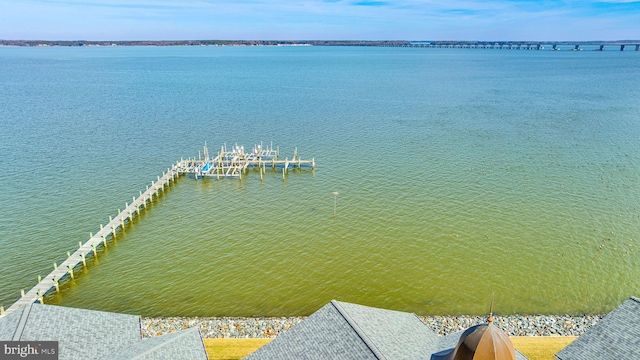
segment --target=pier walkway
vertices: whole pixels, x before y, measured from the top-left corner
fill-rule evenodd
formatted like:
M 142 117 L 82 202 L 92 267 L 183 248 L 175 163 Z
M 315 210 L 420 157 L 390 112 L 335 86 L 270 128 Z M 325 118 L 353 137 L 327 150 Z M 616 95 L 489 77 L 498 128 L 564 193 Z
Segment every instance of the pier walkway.
M 87 258 L 91 256 L 97 256 L 97 250 L 108 247 L 108 241 L 116 238 L 118 229 L 123 230 L 126 223 L 133 221 L 134 216 L 139 216 L 141 208 L 146 208 L 160 192 L 165 190 L 165 187 L 178 178 L 181 173 L 177 170 L 182 166 L 178 163 L 164 173 L 162 177 L 158 176 L 157 181 L 152 182 L 151 186 L 147 186 L 146 191 L 140 193 L 138 198 L 133 197 L 131 204 L 126 203 L 124 210 L 120 211 L 115 218 L 110 218 L 110 222 L 94 235 L 85 243 L 79 243 L 79 247 L 73 254 L 67 253 L 68 258 L 59 265 L 54 263 L 54 270 L 43 278 L 39 278 L 39 283 L 27 292 L 21 291 L 21 297 L 5 311 L 1 309 L 0 317 L 18 310 L 22 306 L 36 302 L 43 303 L 43 297 L 50 291 L 59 291 L 59 284 L 61 280 L 74 277 L 74 272 L 82 266 L 86 267 Z
M 183 174 L 193 174 L 196 179 L 203 177 L 214 177 L 218 178 L 233 177 L 241 178 L 251 168 L 258 168 L 262 180 L 268 166 L 274 171 L 282 169 L 282 178 L 284 179 L 290 168 L 307 169 L 315 169 L 315 159 L 309 160 L 300 159 L 295 148 L 292 159 L 278 160 L 279 149 L 274 149 L 272 144 L 264 149 L 262 145 L 257 145 L 249 152 L 245 152 L 243 146 L 235 145 L 230 151 L 223 145 L 215 158 L 210 158 L 206 144 L 204 149 L 204 160 L 200 154 L 198 159 L 192 159 L 182 160 L 171 167 L 148 186 L 144 192 L 140 191 L 139 197 L 133 197 L 131 204 L 125 203 L 125 210 L 119 211 L 115 218 L 109 217 L 109 222 L 106 226 L 100 225 L 100 229 L 95 235 L 91 234 L 89 239 L 86 243 L 79 242 L 79 248 L 72 254 L 67 251 L 67 259 L 59 265 L 53 264 L 54 270 L 43 278 L 38 275 L 38 283 L 26 293 L 22 289 L 20 298 L 6 310 L 0 305 L 0 317 L 4 316 L 17 310 L 22 306 L 36 302 L 43 303 L 43 297 L 52 291 L 60 292 L 60 281 L 76 278 L 73 272 L 83 267 L 87 268 L 87 258 L 96 257 L 99 250 L 107 247 L 110 240 L 116 239 L 119 231 L 123 231 L 126 224 L 132 222 L 134 217 L 139 216 L 141 209 L 145 208 L 168 186 Z

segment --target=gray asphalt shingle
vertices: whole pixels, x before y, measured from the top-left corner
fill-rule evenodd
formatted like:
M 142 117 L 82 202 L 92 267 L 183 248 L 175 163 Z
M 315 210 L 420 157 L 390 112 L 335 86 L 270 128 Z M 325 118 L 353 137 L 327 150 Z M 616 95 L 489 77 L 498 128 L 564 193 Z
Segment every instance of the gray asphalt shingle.
M 208 359 L 198 328 L 147 340 L 141 339 L 141 324 L 139 316 L 38 304 L 30 304 L 0 319 L 0 341 L 58 341 L 59 360 L 74 359 L 178 359 Z
M 373 359 L 429 359 L 433 353 L 456 346 L 461 332 L 443 337 L 439 337 L 414 314 L 403 312 L 369 307 L 350 303 L 340 302 L 333 300 L 304 321 L 245 358 L 250 360 L 267 359 L 344 359 L 348 360 Z M 522 354 L 516 353 L 518 360 L 527 360 Z
M 168 360 L 207 360 L 206 351 L 204 347 L 200 332 L 198 328 L 192 328 L 190 329 L 161 336 L 142 340 L 133 345 L 110 354 L 102 359 L 105 360 L 120 360 L 133 359 L 140 360 L 145 359 Z
M 20 314 L 20 321 L 14 327 L 12 341 L 58 341 L 59 359 L 96 359 L 116 349 L 131 345 L 140 340 L 140 317 L 137 316 L 48 305 L 32 304 L 24 307 L 15 313 Z
M 0 318 L 0 341 L 12 341 L 14 334 L 19 323 L 21 318 L 22 311 L 17 311 L 4 316 Z
M 245 359 L 350 359 L 357 360 L 376 359 L 376 357 L 334 306 L 330 303 L 318 310 L 304 321 L 279 336 L 250 355 Z
M 600 360 L 615 359 L 640 359 L 640 299 L 632 296 L 607 315 L 595 325 L 586 330 L 584 334 L 555 355 L 559 360 L 579 360 L 596 359 Z
M 92 359 L 99 358 L 104 354 L 133 344 L 141 340 L 140 317 L 130 315 L 38 304 L 30 304 L 15 312 L 20 315 L 20 321 L 13 329 L 12 341 L 58 341 L 59 359 Z
M 354 328 L 362 339 L 372 348 L 377 349 L 381 356 L 390 359 L 410 359 L 436 352 L 438 348 L 439 337 L 430 329 L 415 315 L 410 313 L 376 308 L 336 301 L 331 302 Z

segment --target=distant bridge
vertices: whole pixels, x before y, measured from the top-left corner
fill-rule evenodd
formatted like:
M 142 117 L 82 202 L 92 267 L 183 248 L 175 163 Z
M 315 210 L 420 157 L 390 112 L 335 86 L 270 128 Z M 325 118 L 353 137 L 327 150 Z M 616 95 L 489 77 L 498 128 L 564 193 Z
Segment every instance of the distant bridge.
M 439 48 L 487 49 L 525 50 L 543 50 L 547 49 L 554 50 L 567 50 L 580 51 L 585 49 L 580 46 L 588 46 L 595 47 L 594 51 L 603 51 L 607 48 L 619 49 L 619 51 L 625 51 L 625 49 L 633 49 L 640 52 L 640 42 L 596 42 L 592 41 L 580 42 L 546 42 L 524 41 L 520 42 L 514 41 L 417 41 L 415 42 L 399 43 L 387 44 L 382 46 L 399 47 Z
M 602 51 L 609 48 L 618 49 L 622 51 L 634 49 L 640 52 L 640 40 L 629 40 L 571 41 L 450 41 L 440 40 L 418 41 L 396 40 L 380 40 L 376 41 L 366 40 L 289 40 L 285 41 L 279 40 L 192 40 L 170 41 L 57 41 L 31 40 L 0 40 L 0 46 L 28 46 L 32 47 L 49 46 L 189 46 L 299 46 L 303 45 L 310 46 L 356 46 L 389 47 L 444 48 L 528 50 L 586 50 L 580 46 L 589 46 L 593 50 Z

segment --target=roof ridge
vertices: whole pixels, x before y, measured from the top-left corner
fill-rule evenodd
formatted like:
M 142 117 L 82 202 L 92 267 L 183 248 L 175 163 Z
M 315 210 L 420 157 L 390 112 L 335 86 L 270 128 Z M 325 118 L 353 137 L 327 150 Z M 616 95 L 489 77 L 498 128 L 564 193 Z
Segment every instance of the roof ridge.
M 346 311 L 337 300 L 331 300 L 331 303 L 341 315 L 353 329 L 356 333 L 377 358 L 381 360 L 386 360 L 386 358 L 382 352 L 377 348 L 373 342 L 364 332 L 350 315 Z
M 26 305 L 22 308 L 23 312 L 22 313 L 19 321 L 18 326 L 17 326 L 12 339 L 14 341 L 20 341 L 20 339 L 23 333 L 29 316 L 33 305 L 33 303 L 29 303 L 31 304 Z
M 422 317 L 412 312 L 411 314 L 419 320 L 421 324 L 425 327 L 430 335 L 433 335 L 434 340 L 435 339 L 437 349 L 438 348 L 440 348 L 442 342 L 445 335 L 441 336 L 435 331 L 427 324 L 423 321 Z
M 423 321 L 422 317 L 412 312 L 410 314 L 417 318 L 420 322 L 421 323 L 437 336 L 439 338 L 441 337 L 430 327 Z
M 187 336 L 189 332 L 190 332 L 194 329 L 198 330 L 198 334 L 200 330 L 196 327 L 193 328 L 191 328 L 184 330 L 176 331 L 176 332 L 157 337 L 152 338 L 147 340 L 139 340 L 142 341 L 148 341 L 152 339 L 156 339 L 158 344 L 153 345 L 152 347 L 138 354 L 130 359 L 139 359 L 144 355 L 151 352 L 163 347 L 176 340 L 182 337 Z M 170 335 L 175 335 L 170 337 L 168 341 L 163 341 L 157 340 L 165 336 L 169 336 Z

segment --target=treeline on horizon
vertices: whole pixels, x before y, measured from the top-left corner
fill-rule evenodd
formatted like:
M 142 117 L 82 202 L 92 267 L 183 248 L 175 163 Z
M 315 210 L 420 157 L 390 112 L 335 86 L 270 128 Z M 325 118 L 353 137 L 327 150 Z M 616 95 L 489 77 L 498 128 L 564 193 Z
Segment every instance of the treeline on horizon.
M 397 40 L 290 40 L 170 40 L 100 41 L 76 40 L 0 40 L 0 46 L 23 46 L 27 47 L 44 46 L 300 46 L 304 45 L 315 46 L 401 46 L 419 43 L 439 45 L 509 44 L 527 44 L 531 45 L 540 44 L 575 45 L 573 44 L 588 45 L 615 44 L 640 44 L 640 40 L 561 41 L 465 41 L 443 40 L 419 41 Z
M 399 45 L 410 44 L 410 41 L 383 41 L 319 40 L 308 41 L 304 40 L 287 41 L 279 40 L 150 40 L 128 41 L 109 41 L 61 40 L 0 40 L 0 45 L 11 46 L 235 46 L 263 46 L 296 45 L 331 46 L 354 46 L 361 45 L 372 46 Z

